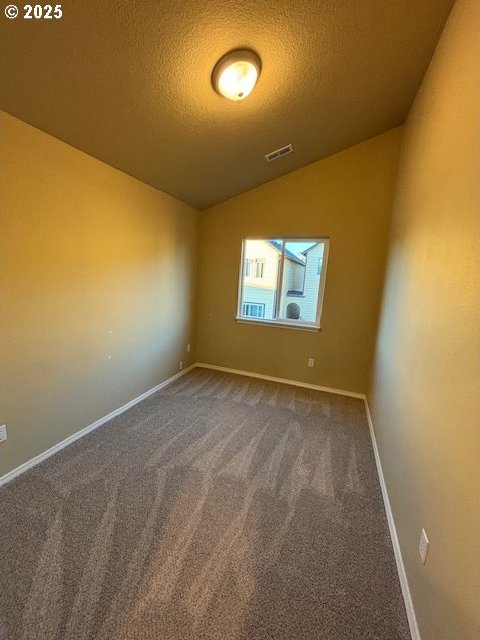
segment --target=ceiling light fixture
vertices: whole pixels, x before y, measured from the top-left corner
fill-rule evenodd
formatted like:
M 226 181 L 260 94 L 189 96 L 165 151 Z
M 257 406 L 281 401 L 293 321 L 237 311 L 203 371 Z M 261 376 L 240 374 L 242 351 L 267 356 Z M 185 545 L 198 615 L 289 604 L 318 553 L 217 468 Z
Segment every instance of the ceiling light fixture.
M 243 100 L 251 93 L 255 86 L 261 71 L 261 62 L 259 56 L 251 50 L 234 50 L 223 56 L 217 63 L 214 68 L 212 76 L 212 83 L 216 91 L 221 95 L 230 100 L 237 101 Z

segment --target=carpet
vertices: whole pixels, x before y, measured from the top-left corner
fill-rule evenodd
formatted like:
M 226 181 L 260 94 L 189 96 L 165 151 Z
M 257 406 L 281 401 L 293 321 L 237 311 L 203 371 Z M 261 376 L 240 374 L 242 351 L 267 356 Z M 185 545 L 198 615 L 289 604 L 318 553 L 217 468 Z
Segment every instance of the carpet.
M 2 638 L 14 640 L 405 640 L 410 637 L 362 400 L 204 369 L 196 369 L 1 488 L 1 578 Z

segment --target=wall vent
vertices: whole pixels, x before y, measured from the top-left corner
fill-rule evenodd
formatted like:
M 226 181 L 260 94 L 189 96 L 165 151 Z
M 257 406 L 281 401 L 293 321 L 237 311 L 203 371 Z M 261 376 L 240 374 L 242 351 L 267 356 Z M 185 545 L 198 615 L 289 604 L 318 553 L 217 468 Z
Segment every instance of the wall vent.
M 280 158 L 293 152 L 293 146 L 294 145 L 290 144 L 269 153 L 265 155 L 265 159 L 269 162 Z

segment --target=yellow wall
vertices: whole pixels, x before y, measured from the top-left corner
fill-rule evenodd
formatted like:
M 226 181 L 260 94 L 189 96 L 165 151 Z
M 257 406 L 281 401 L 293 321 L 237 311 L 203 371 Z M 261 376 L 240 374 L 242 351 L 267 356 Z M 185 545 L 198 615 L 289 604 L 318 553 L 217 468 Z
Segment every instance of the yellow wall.
M 2 317 L 2 417 L 8 426 L 8 441 L 1 445 L 1 475 L 156 385 L 178 371 L 179 359 L 187 365 L 195 360 L 192 287 L 198 214 L 190 207 L 94 159 L 6 114 L 1 115 L 2 162 L 1 185 L 2 237 L 0 281 Z M 190 355 L 185 352 L 188 341 L 193 345 Z
M 480 634 L 480 204 L 480 5 L 477 0 L 460 0 L 455 6 L 407 123 L 401 160 L 385 292 L 370 401 L 378 445 L 420 629 L 422 640 L 479 640 Z M 420 563 L 417 547 L 422 526 L 427 530 L 431 545 L 425 566 Z
M 401 130 L 395 129 L 203 211 L 200 216 L 199 304 L 198 321 L 198 359 L 202 362 L 360 392 L 366 391 L 374 346 L 400 140 Z M 331 237 L 321 332 L 312 332 L 239 323 L 235 322 L 242 237 Z M 307 368 L 308 357 L 315 358 L 315 368 Z

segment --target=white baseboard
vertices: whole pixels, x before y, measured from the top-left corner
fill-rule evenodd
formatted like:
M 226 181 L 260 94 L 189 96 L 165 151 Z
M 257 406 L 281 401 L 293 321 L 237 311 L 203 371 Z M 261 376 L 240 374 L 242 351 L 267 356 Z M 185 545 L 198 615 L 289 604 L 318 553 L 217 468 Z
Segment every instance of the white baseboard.
M 412 640 L 421 640 L 420 634 L 404 564 L 390 502 L 383 472 L 368 401 L 365 395 L 364 399 L 367 417 L 378 474 L 384 503 L 391 538 L 402 592 L 405 604 L 408 621 Z
M 366 396 L 360 393 L 339 389 L 312 384 L 293 380 L 266 375 L 248 371 L 240 370 L 214 365 L 203 363 L 195 363 L 197 367 L 215 370 L 234 374 L 266 380 L 279 383 L 321 391 L 345 396 L 358 398 L 363 400 Z
M 69 436 L 65 439 L 38 455 L 0 477 L 0 487 L 26 471 L 87 434 L 124 412 L 185 374 L 196 366 L 196 363 L 178 373 L 152 388 L 115 410 L 91 424 Z

